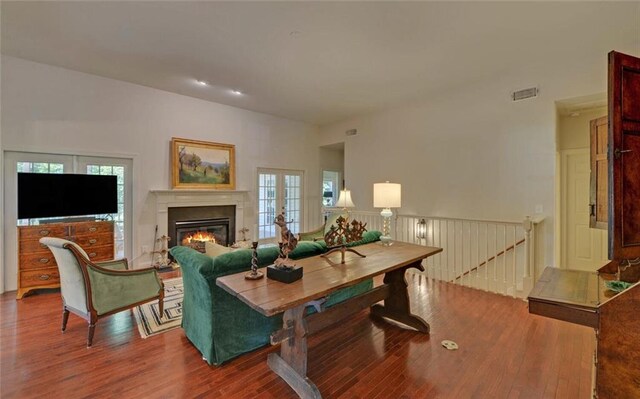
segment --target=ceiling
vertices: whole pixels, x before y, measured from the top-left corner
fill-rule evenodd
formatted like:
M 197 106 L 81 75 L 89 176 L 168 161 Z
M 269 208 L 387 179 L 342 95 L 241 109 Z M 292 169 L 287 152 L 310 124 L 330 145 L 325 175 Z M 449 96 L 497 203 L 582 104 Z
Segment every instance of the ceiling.
M 402 103 L 419 99 L 528 65 L 570 57 L 588 58 L 594 54 L 604 54 L 615 48 L 640 49 L 640 3 L 546 2 L 450 2 L 67 2 L 3 2 L 1 6 L 1 52 L 5 54 L 274 115 L 321 125 Z M 207 81 L 209 86 L 196 85 L 196 79 Z M 243 91 L 243 95 L 232 94 L 233 89 Z

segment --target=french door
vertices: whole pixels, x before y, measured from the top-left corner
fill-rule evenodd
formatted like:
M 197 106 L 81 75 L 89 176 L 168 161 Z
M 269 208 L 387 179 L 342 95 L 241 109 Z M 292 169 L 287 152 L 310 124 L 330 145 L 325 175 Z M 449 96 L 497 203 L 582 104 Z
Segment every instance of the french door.
M 3 181 L 4 187 L 4 245 L 3 268 L 2 273 L 4 290 L 15 290 L 17 285 L 17 230 L 15 226 L 45 223 L 47 219 L 17 219 L 17 173 L 21 172 L 42 173 L 64 173 L 116 175 L 118 180 L 118 212 L 107 216 L 114 221 L 115 258 L 132 257 L 132 241 L 133 237 L 132 226 L 133 213 L 132 208 L 132 183 L 131 179 L 132 159 L 37 153 L 15 152 L 5 152 Z
M 276 237 L 276 230 L 273 219 L 285 209 L 285 219 L 292 222 L 287 227 L 295 234 L 299 233 L 302 225 L 303 183 L 303 172 L 294 170 L 266 169 L 258 168 L 258 223 L 259 239 L 267 239 Z

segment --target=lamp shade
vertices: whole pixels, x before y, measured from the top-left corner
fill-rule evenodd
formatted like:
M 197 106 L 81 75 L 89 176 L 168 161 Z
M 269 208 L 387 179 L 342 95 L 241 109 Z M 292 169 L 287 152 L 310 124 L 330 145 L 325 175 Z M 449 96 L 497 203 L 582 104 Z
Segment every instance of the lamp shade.
M 351 194 L 350 190 L 345 189 L 340 191 L 340 194 L 338 199 L 336 203 L 335 204 L 336 207 L 347 208 L 355 208 L 355 204 L 353 202 L 351 198 Z
M 388 182 L 382 183 L 374 183 L 374 208 L 397 208 L 401 207 L 401 184 L 396 183 L 392 183 Z

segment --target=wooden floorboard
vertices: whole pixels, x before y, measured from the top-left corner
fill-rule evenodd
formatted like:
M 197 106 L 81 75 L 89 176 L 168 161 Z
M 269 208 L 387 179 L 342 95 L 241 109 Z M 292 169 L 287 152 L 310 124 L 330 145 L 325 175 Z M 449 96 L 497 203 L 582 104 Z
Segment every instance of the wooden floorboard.
M 337 325 L 325 329 L 309 338 L 309 377 L 327 398 L 589 398 L 595 335 L 592 329 L 528 314 L 526 302 L 455 285 L 409 275 L 412 311 L 431 324 L 431 335 L 425 335 L 369 318 L 367 309 Z M 208 366 L 179 329 L 143 340 L 139 336 L 131 310 L 98 321 L 92 349 L 86 349 L 87 322 L 71 314 L 65 334 L 60 331 L 61 303 L 59 291 L 37 293 L 16 302 L 14 292 L 0 295 L 0 397 L 5 398 L 57 397 L 72 398 L 184 398 L 201 397 L 224 398 L 296 398 L 294 392 L 268 368 L 265 358 L 278 347 L 267 347 L 240 357 L 220 367 Z M 439 344 L 444 339 L 455 340 L 461 349 L 449 352 Z

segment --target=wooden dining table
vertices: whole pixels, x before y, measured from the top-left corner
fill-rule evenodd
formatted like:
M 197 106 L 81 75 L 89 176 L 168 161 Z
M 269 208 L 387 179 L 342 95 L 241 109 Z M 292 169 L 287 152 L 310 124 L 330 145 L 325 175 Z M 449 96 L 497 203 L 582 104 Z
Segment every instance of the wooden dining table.
M 302 398 L 322 398 L 317 386 L 307 377 L 308 350 L 307 343 L 308 336 L 370 306 L 372 317 L 389 319 L 414 329 L 421 333 L 429 334 L 429 324 L 421 318 L 411 313 L 405 273 L 407 269 L 414 268 L 424 271 L 423 260 L 442 251 L 442 248 L 422 246 L 408 243 L 395 242 L 389 246 L 373 243 L 359 246 L 358 251 L 366 257 L 346 253 L 345 263 L 341 263 L 340 253 L 325 257 L 317 256 L 296 260 L 296 267 L 303 267 L 303 278 L 293 283 L 287 284 L 266 278 L 255 280 L 244 279 L 245 273 L 239 273 L 218 278 L 216 284 L 265 316 L 271 316 L 283 313 L 283 328 L 271 334 L 271 345 L 281 345 L 280 354 L 272 353 L 268 355 L 267 363 L 271 369 L 287 382 L 292 389 Z M 383 284 L 363 294 L 353 297 L 328 308 L 324 306 L 327 296 L 343 288 L 349 287 L 384 273 Z M 306 314 L 309 306 L 316 308 L 316 313 Z

